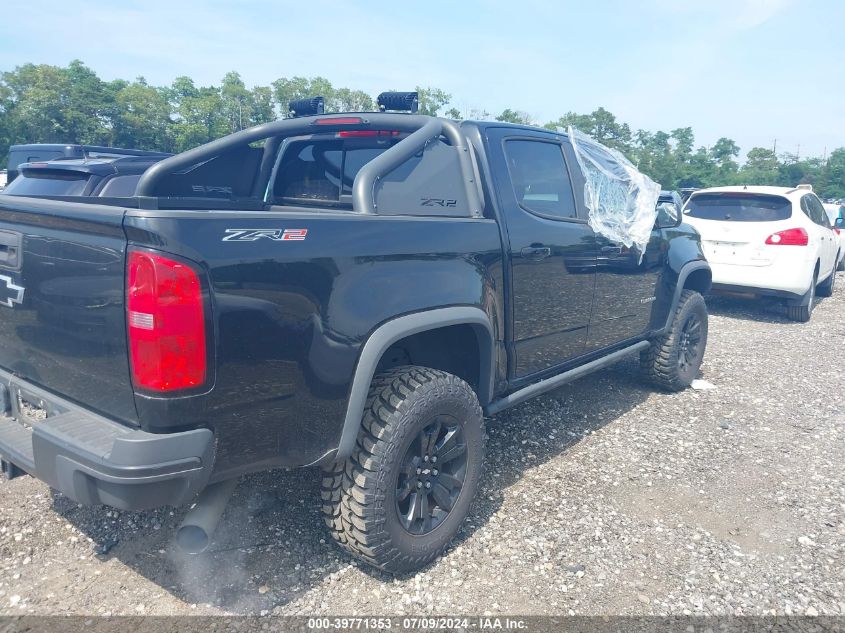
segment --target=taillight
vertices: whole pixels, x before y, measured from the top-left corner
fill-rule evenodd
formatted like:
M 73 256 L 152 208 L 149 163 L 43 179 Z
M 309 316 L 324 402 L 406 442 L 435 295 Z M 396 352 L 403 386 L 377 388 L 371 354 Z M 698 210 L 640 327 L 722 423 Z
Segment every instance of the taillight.
M 133 381 L 136 386 L 159 392 L 165 392 L 202 386 L 206 378 L 206 344 L 204 312 L 201 285 L 197 274 L 187 265 L 160 255 L 141 251 L 130 251 L 128 257 L 127 284 L 127 314 L 130 357 Z
M 792 228 L 772 234 L 766 239 L 765 244 L 770 245 L 791 245 L 804 246 L 808 245 L 808 235 L 804 228 Z

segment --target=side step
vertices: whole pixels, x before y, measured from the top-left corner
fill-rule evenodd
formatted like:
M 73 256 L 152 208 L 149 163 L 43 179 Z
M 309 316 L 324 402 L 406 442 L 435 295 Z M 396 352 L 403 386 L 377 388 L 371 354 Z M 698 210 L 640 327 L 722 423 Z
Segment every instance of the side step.
M 554 389 L 615 363 L 628 355 L 645 350 L 650 346 L 650 341 L 642 341 L 560 374 L 527 386 L 490 403 L 484 410 L 485 416 L 492 416 L 506 409 L 521 403 L 533 397 Z

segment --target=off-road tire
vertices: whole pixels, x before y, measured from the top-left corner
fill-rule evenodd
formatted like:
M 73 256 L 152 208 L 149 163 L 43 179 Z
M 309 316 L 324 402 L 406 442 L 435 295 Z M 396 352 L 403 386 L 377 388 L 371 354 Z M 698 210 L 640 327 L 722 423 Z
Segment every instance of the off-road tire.
M 834 291 L 836 272 L 837 271 L 833 270 L 828 278 L 822 283 L 818 285 L 816 292 L 817 295 L 821 297 L 830 297 L 833 295 Z
M 640 354 L 640 367 L 647 380 L 653 384 L 668 391 L 680 391 L 688 387 L 697 376 L 706 348 L 708 325 L 708 314 L 704 298 L 697 292 L 690 290 L 683 290 L 670 329 L 663 335 L 651 342 L 651 346 Z M 697 352 L 689 365 L 682 367 L 680 360 L 682 349 L 682 338 L 688 325 L 692 323 L 691 319 L 698 319 L 700 338 Z
M 805 295 L 799 304 L 787 304 L 786 309 L 787 313 L 787 317 L 791 320 L 804 323 L 810 321 L 813 309 L 817 283 L 817 276 L 814 275 L 810 288 Z
M 387 572 L 399 574 L 415 570 L 429 563 L 444 551 L 463 523 L 478 487 L 484 456 L 484 435 L 483 414 L 476 395 L 470 386 L 460 378 L 442 371 L 416 366 L 403 366 L 381 373 L 375 377 L 370 389 L 360 430 L 352 455 L 345 462 L 335 464 L 325 469 L 321 490 L 323 515 L 334 539 L 350 554 Z M 396 488 L 403 461 L 417 435 L 439 416 L 448 416 L 461 422 L 466 449 L 465 478 L 451 510 L 433 530 L 426 534 L 414 535 L 402 525 L 396 501 Z

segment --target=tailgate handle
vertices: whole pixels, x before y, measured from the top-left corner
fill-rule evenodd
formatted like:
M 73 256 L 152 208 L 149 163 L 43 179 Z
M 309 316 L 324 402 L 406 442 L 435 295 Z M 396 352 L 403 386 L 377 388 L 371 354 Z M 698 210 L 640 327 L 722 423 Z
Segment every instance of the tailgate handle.
M 21 235 L 13 232 L 0 230 L 0 265 L 17 268 L 19 264 L 20 258 Z

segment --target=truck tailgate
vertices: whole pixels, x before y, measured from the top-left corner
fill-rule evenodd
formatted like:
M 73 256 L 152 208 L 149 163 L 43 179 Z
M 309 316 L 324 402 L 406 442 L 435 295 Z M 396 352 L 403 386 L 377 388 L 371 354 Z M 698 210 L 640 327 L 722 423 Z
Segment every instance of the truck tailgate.
M 124 277 L 126 241 L 122 226 L 123 208 L 0 195 L 0 367 L 63 397 L 118 420 L 133 423 L 137 420 L 128 363 L 124 303 Z

